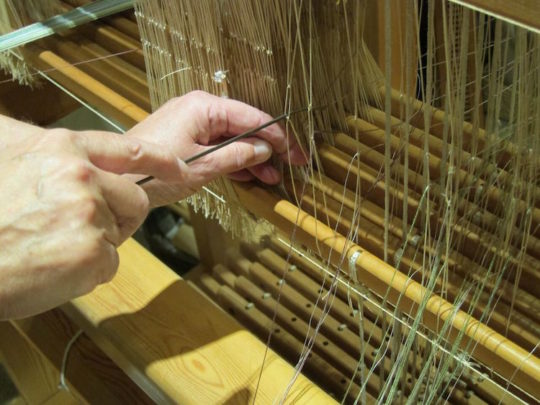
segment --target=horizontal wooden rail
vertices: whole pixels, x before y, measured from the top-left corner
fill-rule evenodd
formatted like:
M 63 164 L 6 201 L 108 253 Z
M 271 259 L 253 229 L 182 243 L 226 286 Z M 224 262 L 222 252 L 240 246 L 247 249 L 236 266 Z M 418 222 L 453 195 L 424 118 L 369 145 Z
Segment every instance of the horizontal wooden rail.
M 540 33 L 540 8 L 537 0 L 514 0 L 510 1 L 504 0 L 449 0 L 451 1 L 493 16 L 504 19 Z
M 252 401 L 258 385 L 257 402 L 270 403 L 280 396 L 294 372 L 292 367 L 272 351 L 268 351 L 260 384 L 258 377 L 267 346 L 254 336 L 154 257 L 131 238 L 119 248 L 120 266 L 117 274 L 111 282 L 98 288 L 93 292 L 66 305 L 63 309 L 92 339 L 117 364 L 157 403 L 205 404 L 212 403 L 244 404 Z M 301 374 L 292 389 L 286 403 L 326 404 L 335 402 Z
M 56 54 L 48 50 L 42 50 L 33 46 L 33 50 L 31 58 L 35 65 L 41 69 L 48 71 L 48 75 L 55 79 L 60 77 L 61 84 L 69 90 L 76 93 L 80 97 L 89 102 L 103 112 L 108 112 L 110 116 L 117 120 L 128 129 L 149 115 L 149 113 L 131 102 L 81 70 Z

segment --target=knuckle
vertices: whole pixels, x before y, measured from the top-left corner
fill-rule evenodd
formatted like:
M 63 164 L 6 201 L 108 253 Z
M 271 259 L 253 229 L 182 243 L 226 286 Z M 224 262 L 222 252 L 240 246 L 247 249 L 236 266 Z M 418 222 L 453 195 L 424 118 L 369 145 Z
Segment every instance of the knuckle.
M 74 266 L 81 271 L 81 281 L 79 295 L 85 294 L 91 292 L 97 285 L 105 283 L 111 280 L 115 275 L 119 265 L 119 257 L 117 251 L 105 240 L 104 231 L 99 232 L 94 232 L 80 244 L 77 255 L 78 259 Z
M 76 151 L 80 151 L 83 149 L 84 139 L 83 141 L 84 136 L 80 132 L 63 129 L 59 129 L 56 137 L 58 144 L 64 148 L 68 148 L 75 152 Z
M 185 97 L 174 97 L 168 100 L 160 107 L 160 110 L 168 112 L 172 111 L 176 111 L 182 108 L 183 101 L 182 99 L 187 96 L 183 96 Z
M 77 265 L 83 268 L 94 268 L 102 260 L 102 256 L 104 252 L 104 245 L 100 236 L 97 236 L 95 232 L 92 232 L 91 235 L 86 237 L 80 244 L 78 251 L 78 261 Z
M 128 155 L 130 160 L 135 163 L 141 161 L 144 157 L 145 153 L 144 152 L 144 148 L 142 147 L 142 143 L 139 141 L 134 139 L 130 139 L 127 145 L 127 149 Z
M 63 128 L 57 128 L 51 130 L 50 134 L 55 141 L 60 142 L 65 142 L 72 143 L 76 142 L 77 136 L 76 132 Z
M 217 103 L 210 103 L 208 107 L 207 118 L 209 128 L 216 132 L 226 133 L 229 127 L 227 111 L 221 106 Z
M 110 253 L 106 259 L 105 263 L 97 269 L 96 278 L 96 285 L 103 284 L 111 281 L 116 274 L 119 264 L 119 255 L 115 249 L 111 249 Z
M 208 96 L 208 93 L 204 91 L 200 90 L 193 90 L 185 95 L 186 98 L 189 99 L 197 99 Z
M 233 150 L 237 169 L 242 169 L 246 167 L 253 161 L 254 155 L 252 148 L 242 148 L 242 145 L 238 144 L 235 144 Z
M 202 159 L 200 159 L 199 163 L 203 169 L 204 173 L 209 174 L 218 174 L 216 175 L 222 174 L 223 170 L 221 162 L 217 159 L 210 155 Z M 224 162 L 229 157 L 226 157 L 225 155 Z
M 176 108 L 182 106 L 186 103 L 189 105 L 198 100 L 209 95 L 207 93 L 201 90 L 194 90 L 189 92 L 182 96 L 172 98 L 165 103 L 168 107 Z
M 79 210 L 78 215 L 79 219 L 86 223 L 92 223 L 96 218 L 100 210 L 100 206 L 99 202 L 97 198 L 90 196 L 85 196 L 81 198 L 77 205 Z
M 66 170 L 70 174 L 72 178 L 83 183 L 89 183 L 93 179 L 94 175 L 94 169 L 90 162 L 86 161 L 82 159 L 78 159 L 70 162 L 65 165 Z
M 150 201 L 148 196 L 144 190 L 140 188 L 139 190 L 139 194 L 137 204 L 137 211 L 140 216 L 141 217 L 145 217 L 147 214 L 150 208 Z
M 81 275 L 84 277 L 80 277 L 80 282 L 77 283 L 77 287 L 73 293 L 73 296 L 76 297 L 88 294 L 94 290 L 97 286 L 98 285 L 94 280 L 94 276 L 90 273 L 91 274 L 87 274 Z
M 66 129 L 60 128 L 57 128 L 48 130 L 48 136 L 43 137 L 39 140 L 37 144 L 47 149 L 52 148 L 53 150 L 57 149 L 64 150 L 67 148 L 71 148 L 76 147 L 77 139 L 77 134 L 74 132 Z

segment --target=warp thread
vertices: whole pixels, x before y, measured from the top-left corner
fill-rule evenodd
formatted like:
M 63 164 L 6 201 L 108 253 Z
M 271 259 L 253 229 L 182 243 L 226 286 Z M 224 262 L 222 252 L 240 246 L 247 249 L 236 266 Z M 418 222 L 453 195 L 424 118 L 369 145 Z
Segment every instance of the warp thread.
M 69 392 L 70 390 L 67 384 L 65 379 L 67 364 L 70 352 L 72 347 L 79 337 L 83 334 L 83 330 L 79 329 L 73 336 L 68 343 L 65 348 L 62 360 L 58 388 Z

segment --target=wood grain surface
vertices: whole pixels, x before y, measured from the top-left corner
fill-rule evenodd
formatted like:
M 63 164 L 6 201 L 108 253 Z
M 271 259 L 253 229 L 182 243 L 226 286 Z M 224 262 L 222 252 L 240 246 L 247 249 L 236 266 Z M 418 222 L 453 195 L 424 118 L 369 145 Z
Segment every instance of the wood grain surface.
M 458 0 L 457 3 L 471 6 L 477 9 L 488 13 L 489 14 L 504 18 L 536 30 L 540 30 L 540 2 L 537 0 Z
M 118 403 L 141 404 L 149 404 L 153 402 L 129 378 L 126 374 L 91 341 L 87 335 L 82 334 L 75 340 L 69 352 L 64 375 L 70 391 L 79 403 L 106 404 Z M 28 343 L 48 361 L 56 372 L 54 384 L 57 388 L 59 381 L 59 373 L 62 367 L 63 357 L 69 342 L 79 332 L 79 327 L 72 322 L 59 308 L 33 317 L 11 322 Z
M 30 345 L 10 322 L 0 322 L 0 353 L 9 375 L 25 402 L 31 404 L 43 403 L 55 395 L 58 390 L 59 373 L 45 357 Z
M 213 403 L 244 404 L 250 402 L 254 396 L 266 347 L 257 339 L 185 281 L 181 279 L 133 240 L 129 240 L 119 249 L 121 260 L 118 273 L 111 283 L 99 287 L 92 293 L 65 306 L 64 310 L 79 323 L 88 335 L 155 401 L 160 403 L 207 404 Z M 293 368 L 273 352 L 268 351 L 257 395 L 257 403 L 272 403 L 287 385 L 293 373 Z M 287 398 L 287 403 L 333 403 L 332 399 L 301 375 Z

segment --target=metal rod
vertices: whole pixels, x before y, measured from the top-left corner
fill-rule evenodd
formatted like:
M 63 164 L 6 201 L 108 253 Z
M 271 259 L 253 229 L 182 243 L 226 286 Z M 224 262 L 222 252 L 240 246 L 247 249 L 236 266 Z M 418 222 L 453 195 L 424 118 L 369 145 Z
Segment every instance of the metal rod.
M 79 26 L 88 22 L 96 20 L 128 9 L 133 7 L 133 0 L 99 0 L 92 3 L 71 10 L 63 14 L 57 15 L 45 21 L 35 23 L 6 34 L 0 36 L 0 53 L 11 49 L 49 36 L 61 31 Z

